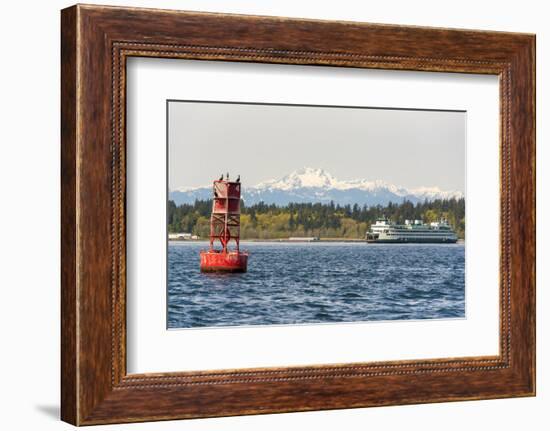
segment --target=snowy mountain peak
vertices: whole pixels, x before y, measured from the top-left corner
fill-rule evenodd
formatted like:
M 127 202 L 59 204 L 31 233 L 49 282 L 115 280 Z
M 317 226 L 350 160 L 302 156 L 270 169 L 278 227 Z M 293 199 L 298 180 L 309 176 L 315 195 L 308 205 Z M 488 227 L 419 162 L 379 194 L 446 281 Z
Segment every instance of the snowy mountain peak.
M 289 174 L 278 180 L 274 179 L 262 182 L 255 187 L 263 190 L 267 188 L 281 190 L 290 190 L 298 188 L 336 188 L 338 182 L 334 176 L 322 169 L 318 168 L 305 167 Z
M 426 200 L 458 198 L 462 198 L 464 194 L 459 191 L 444 191 L 437 187 L 421 187 L 414 189 L 409 189 L 379 180 L 370 181 L 365 179 L 345 180 L 339 180 L 330 173 L 320 168 L 303 167 L 279 179 L 272 179 L 253 186 L 243 183 L 243 198 L 246 204 L 253 204 L 258 202 L 273 203 L 279 205 L 285 205 L 292 202 L 328 202 L 332 201 L 339 204 L 384 205 L 390 202 L 400 202 L 406 199 L 414 203 Z M 170 198 L 178 204 L 185 203 L 192 203 L 197 199 L 205 200 L 211 198 L 211 186 L 203 186 L 205 187 L 181 189 L 170 193 Z

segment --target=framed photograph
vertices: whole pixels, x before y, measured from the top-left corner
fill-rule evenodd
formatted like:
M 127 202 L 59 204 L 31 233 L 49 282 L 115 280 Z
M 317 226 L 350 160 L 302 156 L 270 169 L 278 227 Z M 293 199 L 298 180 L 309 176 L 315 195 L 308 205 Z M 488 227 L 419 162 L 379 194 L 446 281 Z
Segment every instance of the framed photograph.
M 62 420 L 82 425 L 528 396 L 535 395 L 535 35 L 81 5 L 62 10 L 62 287 Z

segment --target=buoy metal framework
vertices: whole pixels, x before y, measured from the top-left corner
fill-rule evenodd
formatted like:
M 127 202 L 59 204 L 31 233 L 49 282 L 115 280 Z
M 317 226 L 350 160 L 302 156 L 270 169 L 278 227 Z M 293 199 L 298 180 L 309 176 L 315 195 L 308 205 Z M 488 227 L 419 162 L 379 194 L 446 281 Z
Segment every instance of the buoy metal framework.
M 202 272 L 246 272 L 247 268 L 248 253 L 240 250 L 240 209 L 241 183 L 236 181 L 227 181 L 222 179 L 213 182 L 213 200 L 210 227 L 210 246 L 209 250 L 201 251 L 200 256 L 200 268 Z M 234 249 L 230 249 L 230 242 L 234 241 L 235 245 Z M 221 249 L 216 248 L 218 242 L 220 243 Z

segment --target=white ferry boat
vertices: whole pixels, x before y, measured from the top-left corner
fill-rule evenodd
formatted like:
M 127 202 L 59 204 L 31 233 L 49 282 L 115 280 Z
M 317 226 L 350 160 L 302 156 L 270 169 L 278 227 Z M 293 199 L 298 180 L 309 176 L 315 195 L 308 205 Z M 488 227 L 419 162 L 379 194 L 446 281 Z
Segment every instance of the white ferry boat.
M 445 220 L 428 224 L 424 224 L 421 220 L 406 220 L 404 224 L 395 224 L 386 218 L 382 218 L 377 220 L 366 234 L 366 240 L 370 243 L 456 243 L 458 238 L 453 230 Z

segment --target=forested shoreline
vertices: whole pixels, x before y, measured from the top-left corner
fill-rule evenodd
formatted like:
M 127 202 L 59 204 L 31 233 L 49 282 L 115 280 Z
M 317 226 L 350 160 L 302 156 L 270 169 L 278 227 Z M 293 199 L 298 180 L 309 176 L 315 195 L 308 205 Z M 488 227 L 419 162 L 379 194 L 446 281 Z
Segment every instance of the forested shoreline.
M 445 218 L 455 230 L 459 238 L 464 238 L 465 218 L 465 198 L 456 199 L 452 198 L 421 202 L 414 204 L 409 201 L 373 206 L 346 205 L 315 203 L 292 203 L 285 206 L 269 205 L 262 202 L 247 207 L 241 200 L 241 239 L 282 239 L 294 236 L 314 236 L 322 238 L 360 239 L 365 237 L 365 233 L 376 219 L 384 216 L 399 224 L 407 220 L 420 219 L 427 223 Z M 171 199 L 168 204 L 168 232 L 187 232 L 205 238 L 209 236 L 212 200 L 198 200 L 191 204 L 184 204 L 177 206 Z

